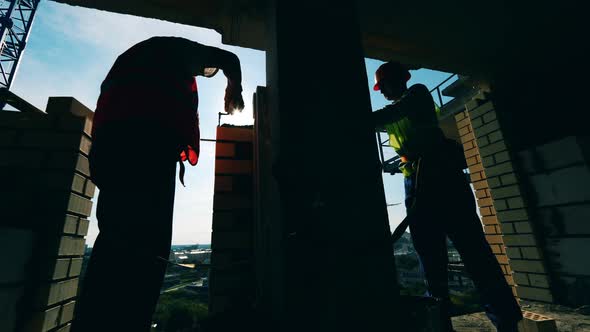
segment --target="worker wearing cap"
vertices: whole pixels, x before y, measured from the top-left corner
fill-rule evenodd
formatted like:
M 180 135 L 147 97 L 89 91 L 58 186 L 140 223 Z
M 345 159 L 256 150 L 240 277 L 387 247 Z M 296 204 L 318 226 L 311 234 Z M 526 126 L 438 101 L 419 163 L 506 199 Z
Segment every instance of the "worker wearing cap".
M 133 46 L 118 57 L 102 84 L 93 123 L 93 145 L 89 156 L 91 178 L 100 190 L 96 212 L 100 231 L 95 243 L 82 286 L 72 330 L 79 332 L 98 331 L 149 331 L 152 317 L 160 292 L 170 252 L 175 185 L 176 163 L 180 162 L 180 176 L 182 181 L 184 170 L 182 162 L 186 160 L 192 165 L 197 165 L 199 154 L 198 92 L 195 76 L 212 77 L 220 68 L 228 79 L 225 94 L 225 110 L 230 113 L 243 110 L 240 61 L 233 53 L 181 38 L 171 37 L 152 37 Z
M 472 191 L 463 172 L 465 159 L 456 142 L 446 139 L 438 124 L 436 106 L 428 89 L 422 83 L 406 87 L 411 74 L 400 63 L 389 62 L 380 66 L 376 72 L 374 90 L 379 91 L 393 103 L 373 113 L 376 128 L 385 128 L 389 135 L 391 145 L 401 158 L 400 171 L 404 176 L 407 216 L 402 225 L 409 225 L 413 242 L 426 276 L 428 289 L 431 295 L 441 299 L 443 320 L 447 330 L 453 331 L 449 313 L 450 306 L 447 271 L 448 262 L 446 240 L 447 235 L 460 254 L 466 268 L 481 295 L 487 314 L 500 332 L 517 332 L 517 323 L 522 317 L 520 309 L 498 263 L 485 238 L 480 220 L 477 214 Z

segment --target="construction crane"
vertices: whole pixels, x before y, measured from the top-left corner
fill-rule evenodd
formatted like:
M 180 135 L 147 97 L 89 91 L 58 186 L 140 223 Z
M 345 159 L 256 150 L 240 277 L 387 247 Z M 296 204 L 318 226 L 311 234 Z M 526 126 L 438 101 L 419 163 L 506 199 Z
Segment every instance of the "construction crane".
M 9 90 L 13 81 L 29 35 L 34 17 L 40 0 L 0 0 L 0 89 Z M 0 111 L 4 108 L 6 102 L 0 102 Z

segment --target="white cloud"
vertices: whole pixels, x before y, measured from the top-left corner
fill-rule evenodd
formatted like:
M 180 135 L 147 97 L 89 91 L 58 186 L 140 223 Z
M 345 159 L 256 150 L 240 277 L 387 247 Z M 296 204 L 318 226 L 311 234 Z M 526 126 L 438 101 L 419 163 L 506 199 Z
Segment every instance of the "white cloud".
M 60 4 L 53 2 L 43 2 L 47 14 L 44 19 L 49 27 L 64 38 L 70 39 L 96 47 L 114 51 L 120 53 L 132 45 L 140 41 L 156 35 L 169 35 L 180 36 L 210 44 L 221 45 L 221 36 L 213 30 L 178 24 L 159 20 L 114 13 L 79 7 Z

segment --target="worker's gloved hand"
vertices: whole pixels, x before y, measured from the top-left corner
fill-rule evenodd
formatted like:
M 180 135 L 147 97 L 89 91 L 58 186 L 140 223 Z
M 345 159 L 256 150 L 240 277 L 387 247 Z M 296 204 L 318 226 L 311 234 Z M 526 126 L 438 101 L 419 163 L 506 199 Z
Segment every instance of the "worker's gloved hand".
M 228 84 L 225 91 L 225 95 L 224 99 L 225 103 L 224 108 L 225 106 L 225 112 L 229 114 L 233 114 L 236 110 L 240 112 L 244 109 L 244 103 L 241 92 L 242 92 L 242 88 L 241 84 L 235 84 L 228 80 Z

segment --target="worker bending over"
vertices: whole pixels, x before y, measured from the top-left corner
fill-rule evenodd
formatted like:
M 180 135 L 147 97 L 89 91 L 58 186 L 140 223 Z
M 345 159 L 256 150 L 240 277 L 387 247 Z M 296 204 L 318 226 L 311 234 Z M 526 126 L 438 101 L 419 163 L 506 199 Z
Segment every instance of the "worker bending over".
M 133 46 L 118 57 L 102 84 L 93 123 L 93 145 L 89 157 L 92 182 L 100 189 L 97 206 L 97 218 L 100 232 L 96 240 L 83 282 L 73 325 L 73 332 L 106 331 L 149 331 L 151 320 L 160 292 L 170 252 L 175 185 L 176 163 L 180 161 L 181 181 L 184 174 L 183 160 L 194 166 L 198 162 L 199 150 L 198 92 L 195 76 L 212 77 L 220 68 L 228 79 L 225 94 L 225 111 L 231 113 L 243 110 L 240 62 L 236 55 L 227 51 L 181 38 L 171 37 L 152 37 Z

